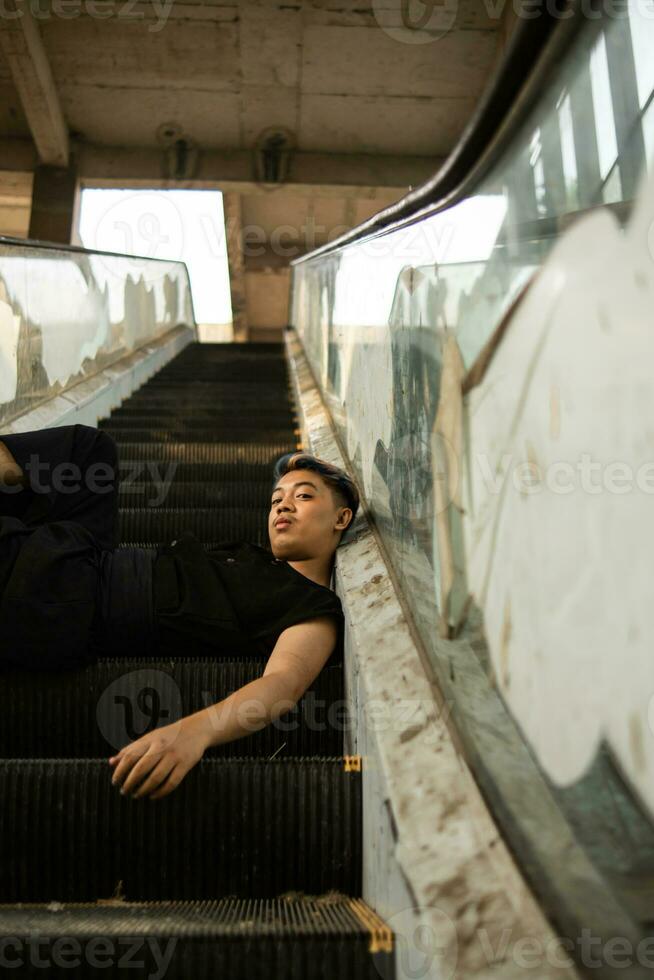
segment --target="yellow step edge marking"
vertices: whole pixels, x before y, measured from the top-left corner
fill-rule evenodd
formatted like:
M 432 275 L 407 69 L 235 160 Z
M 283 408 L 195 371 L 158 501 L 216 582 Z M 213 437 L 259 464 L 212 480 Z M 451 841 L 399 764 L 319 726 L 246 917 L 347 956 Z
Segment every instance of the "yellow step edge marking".
M 366 902 L 359 898 L 348 897 L 347 901 L 352 911 L 370 933 L 369 953 L 384 952 L 391 953 L 393 949 L 393 933 L 391 929 Z
M 362 762 L 362 757 L 359 755 L 343 755 L 344 767 L 344 772 L 355 771 L 361 772 Z

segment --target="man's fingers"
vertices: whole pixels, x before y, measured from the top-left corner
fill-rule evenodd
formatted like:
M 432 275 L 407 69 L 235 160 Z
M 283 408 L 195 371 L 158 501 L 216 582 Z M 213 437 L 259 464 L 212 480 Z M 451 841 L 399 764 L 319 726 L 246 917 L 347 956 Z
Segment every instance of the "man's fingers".
M 112 775 L 112 784 L 119 785 L 128 770 L 129 770 L 136 760 L 137 756 L 135 753 L 126 753 L 120 756 L 118 763 L 115 768 Z
M 151 792 L 150 791 L 159 787 L 169 774 L 175 767 L 177 761 L 168 755 L 163 757 L 145 780 L 132 795 L 133 798 L 138 798 Z
M 124 761 L 120 763 L 120 767 L 125 766 L 121 775 L 130 770 L 122 784 L 122 791 L 126 793 L 131 791 L 161 758 L 161 752 L 153 752 L 151 747 L 147 747 L 144 751 L 139 753 L 140 758 L 133 753 L 124 757 Z
M 159 788 L 149 795 L 149 799 L 158 799 L 167 795 L 179 785 L 187 771 L 180 762 L 171 771 L 167 778 Z

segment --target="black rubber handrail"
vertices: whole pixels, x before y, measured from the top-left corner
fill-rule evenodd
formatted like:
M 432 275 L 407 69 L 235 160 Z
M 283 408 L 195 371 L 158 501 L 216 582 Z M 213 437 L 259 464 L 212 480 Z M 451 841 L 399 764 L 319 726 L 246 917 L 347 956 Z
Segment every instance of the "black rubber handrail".
M 563 57 L 582 26 L 589 26 L 589 9 L 597 11 L 596 27 L 603 7 L 599 0 L 564 0 L 557 5 L 543 4 L 536 19 L 532 2 L 524 18 L 520 13 L 503 58 L 492 74 L 475 110 L 454 148 L 434 176 L 396 202 L 332 241 L 292 260 L 291 266 L 337 251 L 347 245 L 387 233 L 451 206 L 467 194 L 472 183 L 477 183 L 505 150 L 533 104 L 542 97 L 544 81 L 550 78 L 552 70 Z

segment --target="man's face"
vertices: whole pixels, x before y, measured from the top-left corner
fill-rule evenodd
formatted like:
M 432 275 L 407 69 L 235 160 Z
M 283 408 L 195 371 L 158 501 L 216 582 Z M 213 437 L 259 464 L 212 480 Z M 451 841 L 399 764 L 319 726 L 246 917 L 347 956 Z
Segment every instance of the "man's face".
M 268 529 L 273 554 L 282 560 L 299 561 L 331 554 L 337 546 L 343 529 L 342 524 L 344 508 L 338 505 L 329 486 L 319 473 L 307 469 L 292 470 L 280 478 L 271 496 L 271 506 L 269 514 Z

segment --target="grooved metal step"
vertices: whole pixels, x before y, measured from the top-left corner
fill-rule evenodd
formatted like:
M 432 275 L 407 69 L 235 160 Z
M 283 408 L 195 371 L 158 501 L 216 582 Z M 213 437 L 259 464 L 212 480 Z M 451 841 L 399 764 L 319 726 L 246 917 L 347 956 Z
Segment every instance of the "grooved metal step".
M 263 759 L 235 757 L 200 759 L 172 793 L 155 801 L 123 795 L 111 783 L 111 769 L 105 759 L 0 760 L 0 866 L 2 870 L 0 900 L 6 902 L 93 901 L 113 894 L 120 881 L 127 900 L 212 899 L 225 896 L 272 898 L 292 888 L 313 894 L 335 889 L 357 896 L 361 888 L 361 773 L 342 758 Z
M 113 425 L 130 425 L 137 429 L 140 422 L 151 422 L 154 416 L 162 419 L 175 418 L 187 425 L 191 424 L 201 426 L 204 419 L 212 424 L 220 422 L 224 425 L 256 428 L 260 431 L 265 425 L 295 427 L 295 417 L 290 408 L 281 409 L 274 403 L 262 409 L 261 401 L 252 401 L 252 408 L 245 408 L 239 401 L 239 410 L 216 405 L 180 405 L 178 401 L 169 404 L 161 399 L 157 405 L 151 400 L 135 407 L 115 408 L 111 414 L 111 419 L 102 420 L 102 426 L 109 422 Z
M 305 896 L 294 893 L 275 899 L 223 899 L 208 901 L 130 903 L 120 899 L 91 904 L 51 902 L 47 905 L 13 907 L 0 904 L 0 934 L 16 939 L 7 946 L 6 960 L 20 967 L 20 977 L 42 978 L 46 967 L 48 977 L 112 977 L 119 974 L 106 968 L 114 963 L 124 975 L 172 980 L 303 980 L 392 980 L 392 936 L 389 928 L 363 900 L 332 892 L 322 896 Z M 67 937 L 64 951 L 56 947 L 60 936 Z M 34 938 L 38 936 L 38 960 L 33 954 Z
M 293 436 L 286 442 L 218 444 L 210 442 L 181 441 L 177 443 L 155 442 L 140 443 L 132 442 L 121 444 L 119 456 L 124 460 L 154 460 L 160 463 L 174 461 L 189 463 L 212 463 L 235 468 L 237 473 L 240 465 L 256 465 L 260 468 L 257 474 L 259 478 L 266 472 L 272 480 L 272 467 L 279 456 L 298 447 Z
M 153 420 L 153 425 L 147 429 L 118 425 L 107 425 L 102 428 L 112 436 L 119 445 L 130 443 L 185 443 L 202 442 L 209 443 L 213 441 L 225 447 L 238 446 L 261 447 L 261 429 L 248 431 L 216 425 L 199 427 L 177 425 L 173 427 L 167 427 Z M 267 445 L 280 445 L 280 454 L 290 448 L 295 448 L 296 436 L 292 429 L 271 429 L 266 431 L 268 437 Z
M 163 507 L 122 508 L 119 513 L 120 536 L 124 540 L 136 540 L 147 542 L 171 541 L 179 536 L 183 530 L 192 531 L 199 539 L 230 540 L 246 540 L 262 546 L 268 546 L 267 509 L 223 508 L 219 510 L 207 507 L 193 507 L 186 509 Z
M 198 657 L 181 648 L 174 656 L 107 658 L 79 671 L 61 673 L 8 671 L 0 674 L 0 908 L 0 934 L 28 945 L 37 936 L 39 955 L 53 977 L 125 976 L 123 940 L 138 944 L 138 975 L 266 980 L 394 979 L 393 933 L 360 897 L 362 868 L 361 758 L 342 755 L 346 725 L 342 663 L 331 659 L 295 707 L 258 732 L 208 750 L 172 793 L 156 801 L 119 795 L 107 758 L 146 732 L 221 700 L 262 673 L 266 660 Z M 153 549 L 191 530 L 208 552 L 227 541 L 246 540 L 269 547 L 267 527 L 274 464 L 280 455 L 301 448 L 282 344 L 195 344 L 190 345 L 98 425 L 115 439 L 118 449 L 120 546 Z M 77 943 L 78 967 L 57 953 L 60 942 Z M 20 967 L 20 976 L 44 975 L 28 956 Z M 109 963 L 94 948 L 98 941 L 110 949 Z
M 120 506 L 126 508 L 143 506 L 153 499 L 159 500 L 162 506 L 183 508 L 193 506 L 219 508 L 233 508 L 237 507 L 254 508 L 258 511 L 268 511 L 271 496 L 272 480 L 263 481 L 221 482 L 208 480 L 188 481 L 179 480 L 176 473 L 169 484 L 164 480 L 141 480 L 123 484 L 120 489 L 119 498 Z
M 67 674 L 54 671 L 35 672 L 9 671 L 0 675 L 0 755 L 4 758 L 107 758 L 137 738 L 162 724 L 169 724 L 222 699 L 262 674 L 267 661 L 243 658 L 205 659 L 181 656 L 176 659 L 101 659 L 87 668 Z M 274 722 L 249 736 L 207 749 L 205 757 L 255 756 L 259 758 L 342 755 L 345 727 L 342 668 L 328 663 L 295 706 Z
M 128 486 L 134 483 L 155 479 L 179 482 L 212 482 L 219 487 L 228 484 L 260 485 L 265 484 L 269 491 L 272 487 L 271 463 L 250 463 L 238 460 L 232 463 L 197 460 L 193 462 L 182 459 L 162 459 L 160 454 L 152 451 L 150 444 L 146 444 L 144 453 L 140 455 L 128 444 L 120 448 L 119 467 L 122 486 Z

